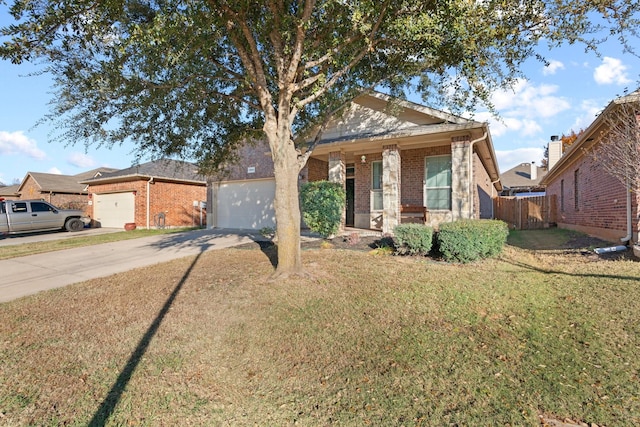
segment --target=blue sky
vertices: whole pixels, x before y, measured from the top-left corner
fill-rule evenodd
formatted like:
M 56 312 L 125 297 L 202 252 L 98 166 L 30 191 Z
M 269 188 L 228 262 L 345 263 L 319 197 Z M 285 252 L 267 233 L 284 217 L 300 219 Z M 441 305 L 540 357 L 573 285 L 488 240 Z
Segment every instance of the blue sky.
M 529 61 L 523 69 L 529 79 L 518 82 L 513 91 L 495 93 L 493 99 L 502 120 L 497 120 L 486 111 L 476 110 L 474 118 L 480 121 L 488 121 L 501 172 L 503 172 L 523 162 L 540 161 L 551 135 L 559 135 L 586 128 L 603 108 L 615 97 L 622 94 L 625 89 L 634 90 L 639 87 L 640 59 L 623 51 L 618 42 L 612 41 L 602 45 L 600 58 L 593 53 L 586 54 L 581 46 L 564 46 L 549 52 L 545 48 L 540 51 L 551 64 L 547 67 L 534 60 Z M 49 138 L 52 129 L 46 125 L 34 126 L 48 111 L 48 104 L 51 98 L 49 75 L 27 76 L 39 68 L 30 64 L 16 65 L 0 60 L 0 85 L 2 97 L 0 104 L 0 182 L 8 184 L 21 180 L 28 171 L 68 174 L 72 175 L 102 166 L 128 168 L 134 160 L 133 147 L 117 146 L 110 149 L 50 143 Z M 6 11 L 0 7 L 0 27 L 9 23 Z

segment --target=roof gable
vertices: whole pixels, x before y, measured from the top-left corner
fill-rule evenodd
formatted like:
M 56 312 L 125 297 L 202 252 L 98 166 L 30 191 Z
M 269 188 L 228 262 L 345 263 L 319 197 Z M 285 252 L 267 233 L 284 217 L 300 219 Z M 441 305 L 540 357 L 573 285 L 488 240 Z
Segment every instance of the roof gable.
M 401 100 L 394 99 L 384 94 L 375 93 L 360 96 L 354 100 L 349 108 L 340 116 L 330 121 L 322 136 L 322 142 L 330 142 L 370 138 L 383 135 L 388 136 L 392 134 L 399 136 L 405 136 L 424 133 L 430 133 L 436 130 L 443 132 L 457 129 L 462 125 L 474 124 L 474 121 L 466 119 L 438 110 Z

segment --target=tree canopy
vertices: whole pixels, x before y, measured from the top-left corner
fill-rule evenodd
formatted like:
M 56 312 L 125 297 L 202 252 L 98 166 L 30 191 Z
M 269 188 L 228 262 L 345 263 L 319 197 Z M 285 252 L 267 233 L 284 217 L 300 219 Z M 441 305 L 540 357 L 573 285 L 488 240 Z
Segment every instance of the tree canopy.
M 583 42 L 587 49 L 596 49 L 601 36 L 617 37 L 624 44 L 637 35 L 639 2 L 627 0 L 276 0 L 99 0 L 15 0 L 9 10 L 17 22 L 2 29 L 3 40 L 0 56 L 13 62 L 42 61 L 55 80 L 55 96 L 50 117 L 58 123 L 61 140 L 108 146 L 131 141 L 141 154 L 195 159 L 210 170 L 231 157 L 239 143 L 258 137 L 269 141 L 276 177 L 276 213 L 279 241 L 279 271 L 299 271 L 299 213 L 296 180 L 328 120 L 361 93 L 375 89 L 400 97 L 409 92 L 420 93 L 428 103 L 470 110 L 478 101 L 489 105 L 493 89 L 508 87 L 520 76 L 522 62 L 536 55 L 536 45 Z

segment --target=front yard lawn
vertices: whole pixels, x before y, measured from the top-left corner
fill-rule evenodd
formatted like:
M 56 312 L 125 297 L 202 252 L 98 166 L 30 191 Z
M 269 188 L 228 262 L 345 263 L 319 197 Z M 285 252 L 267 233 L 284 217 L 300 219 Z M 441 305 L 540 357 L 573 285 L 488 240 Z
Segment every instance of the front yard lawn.
M 603 259 L 582 251 L 531 251 L 509 245 L 499 258 L 465 265 L 448 264 L 427 259 L 381 256 L 362 251 L 316 248 L 303 251 L 303 260 L 311 278 L 264 283 L 273 268 L 266 254 L 257 248 L 221 250 L 63 288 L 0 305 L 0 425 L 303 425 L 307 426 L 346 425 L 540 425 L 540 419 L 569 419 L 605 426 L 640 425 L 640 324 L 637 320 L 640 297 L 640 262 L 623 259 Z

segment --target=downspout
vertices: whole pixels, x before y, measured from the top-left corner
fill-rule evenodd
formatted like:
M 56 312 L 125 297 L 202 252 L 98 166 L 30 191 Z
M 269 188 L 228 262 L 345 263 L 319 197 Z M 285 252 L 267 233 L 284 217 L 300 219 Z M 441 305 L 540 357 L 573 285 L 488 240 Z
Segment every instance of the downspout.
M 486 139 L 489 134 L 485 131 L 481 137 L 471 141 L 469 144 L 469 150 L 468 173 L 468 184 L 469 206 L 469 219 L 472 219 L 474 211 L 473 206 L 473 199 L 474 201 L 473 192 L 473 147 L 475 143 L 482 141 Z
M 150 186 L 153 182 L 154 178 L 152 175 L 151 178 L 147 181 L 146 186 L 146 228 L 150 230 Z
M 621 239 L 621 242 L 627 244 L 631 241 L 633 232 L 632 223 L 632 205 L 631 188 L 628 177 L 627 179 L 626 192 L 626 198 L 627 228 L 627 235 Z

